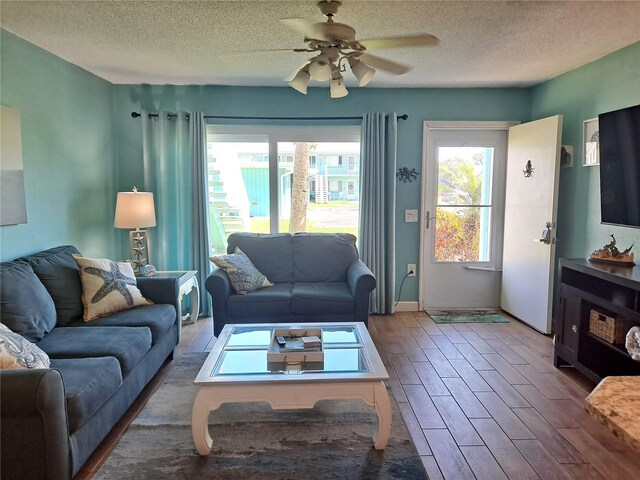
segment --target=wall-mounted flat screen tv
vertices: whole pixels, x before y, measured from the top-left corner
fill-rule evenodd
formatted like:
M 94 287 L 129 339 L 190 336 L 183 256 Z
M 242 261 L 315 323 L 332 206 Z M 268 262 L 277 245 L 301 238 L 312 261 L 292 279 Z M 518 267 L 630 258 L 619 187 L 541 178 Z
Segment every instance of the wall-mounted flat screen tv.
M 598 115 L 598 121 L 599 125 L 601 216 L 602 223 L 636 227 L 640 228 L 640 105 L 638 105 Z

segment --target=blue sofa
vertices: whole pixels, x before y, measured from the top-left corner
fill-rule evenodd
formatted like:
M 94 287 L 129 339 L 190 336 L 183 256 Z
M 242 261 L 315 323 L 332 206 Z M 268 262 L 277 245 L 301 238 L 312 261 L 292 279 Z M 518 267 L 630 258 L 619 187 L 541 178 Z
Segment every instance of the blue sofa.
M 10 262 L 3 262 L 0 267 L 0 287 L 2 291 L 2 323 L 35 344 L 49 355 L 52 364 L 49 369 L 0 370 L 1 432 L 1 465 L 2 479 L 40 479 L 65 480 L 76 474 L 173 351 L 179 339 L 180 324 L 177 313 L 178 279 L 164 278 L 138 278 L 138 287 L 144 296 L 155 303 L 105 316 L 88 323 L 83 322 L 82 288 L 78 268 L 72 254 L 80 252 L 73 246 L 61 246 Z
M 376 284 L 375 278 L 369 268 L 359 259 L 355 235 L 339 233 L 290 233 L 270 234 L 234 233 L 229 236 L 227 251 L 232 254 L 237 246 L 246 254 L 257 269 L 276 285 L 242 295 L 235 292 L 226 273 L 216 266 L 206 280 L 205 287 L 212 297 L 214 328 L 214 333 L 217 337 L 226 323 L 259 323 L 345 321 L 368 323 L 369 297 Z

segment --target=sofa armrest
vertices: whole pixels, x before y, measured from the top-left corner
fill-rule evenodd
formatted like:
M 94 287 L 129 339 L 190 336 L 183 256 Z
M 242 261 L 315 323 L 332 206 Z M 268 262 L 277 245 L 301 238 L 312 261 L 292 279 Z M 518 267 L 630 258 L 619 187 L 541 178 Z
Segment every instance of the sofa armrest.
M 358 260 L 349 267 L 347 274 L 347 279 L 351 293 L 356 298 L 360 292 L 366 292 L 368 295 L 376 286 L 376 280 L 373 274 L 366 264 L 360 260 Z
M 355 312 L 354 317 L 355 321 L 363 322 L 366 326 L 368 323 L 369 305 L 370 293 L 376 288 L 376 280 L 370 269 L 360 260 L 358 260 L 349 267 L 347 274 L 347 281 L 352 294 L 355 300 Z
M 214 335 L 218 336 L 224 326 L 227 322 L 227 301 L 233 291 L 228 275 L 223 270 L 216 266 L 214 266 L 205 283 L 205 287 L 212 299 L 212 304 L 214 328 Z
M 144 297 L 156 304 L 169 304 L 174 306 L 176 310 L 176 318 L 178 318 L 181 312 L 178 312 L 178 304 L 179 282 L 177 278 L 167 277 L 155 277 L 136 277 L 137 286 Z
M 60 373 L 53 369 L 0 370 L 1 430 L 1 470 L 3 479 L 70 479 L 71 469 L 68 426 L 63 381 Z
M 179 279 L 174 277 L 136 277 L 137 287 L 145 298 L 156 304 L 168 304 L 173 305 L 176 312 L 175 328 L 177 329 L 177 338 L 179 343 L 181 336 L 181 331 L 182 321 L 178 295 L 179 295 Z

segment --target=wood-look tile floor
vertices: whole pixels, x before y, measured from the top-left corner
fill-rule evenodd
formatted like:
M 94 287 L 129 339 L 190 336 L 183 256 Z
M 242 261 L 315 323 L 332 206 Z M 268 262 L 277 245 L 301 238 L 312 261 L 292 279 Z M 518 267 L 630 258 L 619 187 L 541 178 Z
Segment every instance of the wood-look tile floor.
M 390 388 L 408 427 L 430 478 L 437 479 L 632 479 L 640 478 L 640 457 L 584 411 L 584 400 L 594 385 L 571 369 L 556 369 L 552 364 L 553 347 L 550 339 L 514 319 L 509 324 L 473 324 L 437 325 L 423 312 L 405 312 L 387 316 L 370 316 L 369 330 L 390 375 Z M 75 480 L 89 479 L 108 456 L 129 424 L 181 355 L 187 352 L 209 351 L 215 341 L 210 318 L 185 327 L 173 361 L 167 363 L 79 473 Z
M 594 386 L 572 369 L 556 369 L 552 363 L 553 348 L 551 340 L 513 318 L 509 324 L 437 324 L 423 312 L 371 317 L 369 329 L 390 375 L 390 387 L 431 479 L 633 479 L 640 478 L 640 457 L 584 411 L 584 400 Z

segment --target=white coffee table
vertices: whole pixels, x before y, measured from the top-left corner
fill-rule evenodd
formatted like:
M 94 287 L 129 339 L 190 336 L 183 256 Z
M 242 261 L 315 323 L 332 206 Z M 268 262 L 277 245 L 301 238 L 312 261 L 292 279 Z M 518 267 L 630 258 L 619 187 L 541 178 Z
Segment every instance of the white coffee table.
M 194 382 L 199 388 L 192 410 L 192 432 L 194 443 L 199 454 L 206 457 L 213 447 L 208 424 L 208 414 L 225 403 L 266 402 L 274 409 L 290 409 L 313 408 L 317 401 L 329 399 L 358 399 L 375 408 L 378 420 L 378 426 L 373 438 L 375 450 L 383 450 L 388 443 L 391 429 L 391 404 L 384 382 L 389 376 L 365 326 L 362 322 L 354 323 L 332 322 L 328 323 L 262 324 L 226 325 L 221 333 Z M 288 365 L 267 362 L 267 352 L 274 328 L 283 329 L 323 328 L 324 346 L 324 362 L 315 364 Z

